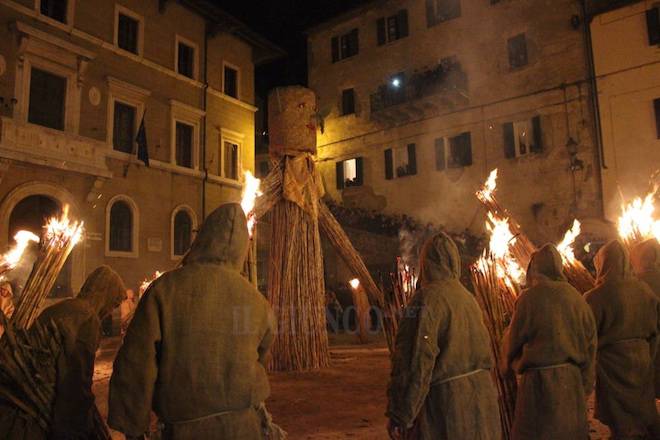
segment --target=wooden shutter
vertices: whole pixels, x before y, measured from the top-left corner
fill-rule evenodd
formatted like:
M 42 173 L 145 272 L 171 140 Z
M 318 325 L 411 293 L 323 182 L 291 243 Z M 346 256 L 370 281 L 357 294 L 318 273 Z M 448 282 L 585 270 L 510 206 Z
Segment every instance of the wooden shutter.
M 408 13 L 406 9 L 404 9 L 399 11 L 397 15 L 398 31 L 398 38 L 403 38 L 409 36 L 408 17 Z
M 473 164 L 471 142 L 471 135 L 470 131 L 465 133 L 461 134 L 460 139 L 461 137 L 461 166 L 470 166 Z
M 506 158 L 516 158 L 516 151 L 514 131 L 514 126 L 512 122 L 508 122 L 503 125 L 503 131 L 504 153 Z
M 436 0 L 426 0 L 426 11 L 427 23 L 427 27 L 431 27 L 437 24 L 436 10 L 435 7 Z
M 334 36 L 331 40 L 331 44 L 332 62 L 334 63 L 338 61 L 339 61 L 339 38 Z
M 441 171 L 446 169 L 446 155 L 445 138 L 436 138 L 435 141 L 435 156 L 436 170 Z
M 358 29 L 353 29 L 350 34 L 349 43 L 350 50 L 350 54 L 351 56 L 356 55 L 359 53 L 359 34 Z
M 535 116 L 532 120 L 532 124 L 534 135 L 534 140 L 533 144 L 530 148 L 530 151 L 534 153 L 541 153 L 543 150 L 543 139 L 541 123 L 541 116 Z
M 377 43 L 380 47 L 380 45 L 384 45 L 386 42 L 386 31 L 385 18 L 381 18 L 377 20 Z
M 388 180 L 392 180 L 394 176 L 393 169 L 393 153 L 392 149 L 387 149 L 384 151 L 385 169 L 385 178 Z
M 651 45 L 656 45 L 660 44 L 660 7 L 655 7 L 646 11 L 646 17 L 648 33 L 649 43 Z
M 364 162 L 362 157 L 357 157 L 356 159 L 355 157 L 356 165 L 356 173 L 355 186 L 359 186 L 363 185 L 364 181 L 363 166 L 363 162 Z
M 660 98 L 654 100 L 654 105 L 655 117 L 657 132 L 657 138 L 660 139 Z
M 336 186 L 339 190 L 344 188 L 344 172 L 343 161 L 341 162 L 337 162 L 336 165 Z
M 408 144 L 407 148 L 408 156 L 408 164 L 407 175 L 415 175 L 417 174 L 416 151 L 416 145 L 413 143 L 409 144 Z

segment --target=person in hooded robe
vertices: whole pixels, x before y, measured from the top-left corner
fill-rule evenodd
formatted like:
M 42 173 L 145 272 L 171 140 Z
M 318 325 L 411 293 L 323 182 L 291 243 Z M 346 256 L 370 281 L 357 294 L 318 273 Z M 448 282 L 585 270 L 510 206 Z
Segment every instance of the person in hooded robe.
M 60 302 L 45 309 L 37 318 L 37 322 L 43 326 L 52 322 L 62 337 L 62 349 L 56 361 L 56 374 L 55 395 L 52 404 L 52 418 L 48 433 L 19 409 L 5 403 L 0 405 L 0 438 L 8 440 L 35 440 L 48 439 L 55 440 L 88 439 L 94 431 L 97 411 L 92 386 L 96 351 L 100 345 L 102 319 L 110 314 L 123 301 L 126 289 L 119 275 L 107 266 L 100 266 L 91 273 L 76 297 Z
M 660 299 L 660 242 L 656 239 L 648 239 L 636 245 L 631 251 L 631 261 L 634 273 L 639 280 L 647 284 L 655 294 L 658 299 Z M 660 398 L 660 350 L 657 350 L 655 358 L 655 395 L 656 399 Z
M 597 272 L 596 287 L 585 294 L 586 300 L 591 307 L 598 327 L 598 344 L 596 390 L 596 418 L 608 426 L 614 439 L 659 438 L 658 423 L 654 395 L 654 361 L 657 350 L 660 312 L 660 302 L 648 286 L 634 277 L 631 270 L 628 252 L 621 242 L 615 240 L 607 244 L 597 252 L 594 262 Z
M 512 440 L 549 440 L 566 439 L 585 440 L 589 438 L 586 399 L 593 389 L 597 343 L 597 329 L 591 310 L 580 293 L 568 283 L 563 275 L 562 258 L 553 245 L 546 245 L 533 254 L 527 272 L 526 289 L 518 297 L 512 319 L 503 341 L 502 369 L 506 375 L 514 372 L 520 376 L 511 437 Z
M 454 242 L 443 232 L 429 239 L 422 248 L 420 259 L 420 287 L 405 310 L 397 333 L 388 393 L 388 406 L 386 415 L 389 419 L 388 431 L 392 439 L 409 438 L 413 435 L 422 440 L 451 440 L 462 439 L 501 440 L 501 431 L 496 389 L 490 371 L 493 364 L 488 332 L 483 322 L 482 311 L 473 296 L 460 282 L 461 264 L 459 252 Z
M 269 422 L 264 403 L 270 391 L 266 369 L 267 355 L 273 340 L 275 329 L 274 315 L 267 300 L 241 273 L 248 249 L 248 234 L 246 218 L 239 204 L 224 204 L 208 215 L 180 268 L 164 274 L 153 282 L 140 301 L 115 360 L 110 383 L 108 425 L 130 438 L 141 438 L 148 430 L 152 408 L 164 427 L 163 438 L 167 440 L 198 439 L 218 439 L 249 440 L 266 438 Z

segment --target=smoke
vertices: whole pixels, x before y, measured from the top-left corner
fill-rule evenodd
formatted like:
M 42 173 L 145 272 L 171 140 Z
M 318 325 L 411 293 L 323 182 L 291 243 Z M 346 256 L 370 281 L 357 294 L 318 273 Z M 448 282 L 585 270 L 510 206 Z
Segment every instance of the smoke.
M 15 268 L 5 274 L 4 273 L 5 278 L 11 285 L 14 295 L 13 301 L 16 302 L 20 297 L 26 282 L 32 270 L 33 266 L 39 255 L 39 245 L 35 243 L 31 243 L 25 250 L 21 258 Z
M 425 242 L 437 232 L 432 227 L 428 226 L 425 228 L 418 228 L 412 229 L 404 227 L 400 229 L 398 235 L 400 256 L 403 264 L 405 264 L 419 272 L 419 255 Z

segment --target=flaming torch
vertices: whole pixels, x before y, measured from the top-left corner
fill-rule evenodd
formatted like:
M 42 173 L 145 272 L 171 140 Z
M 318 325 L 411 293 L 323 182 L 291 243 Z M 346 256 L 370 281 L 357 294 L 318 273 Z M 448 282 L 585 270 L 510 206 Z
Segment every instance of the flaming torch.
M 262 195 L 260 188 L 261 181 L 253 175 L 249 170 L 244 173 L 244 185 L 242 195 L 241 206 L 247 218 L 247 225 L 249 236 L 251 241 L 247 258 L 245 271 L 249 280 L 255 285 L 257 285 L 257 275 L 256 250 L 254 240 L 255 230 L 257 219 L 257 215 L 255 211 L 256 198 Z
M 390 273 L 390 278 L 392 289 L 390 292 L 385 292 L 385 300 L 383 322 L 384 331 L 390 352 L 394 353 L 396 335 L 403 312 L 416 290 L 416 286 L 418 277 L 415 271 L 415 269 L 404 263 L 402 257 L 396 257 L 396 273 Z
M 15 327 L 25 329 L 29 328 L 37 317 L 41 304 L 51 290 L 62 268 L 73 249 L 82 237 L 83 223 L 71 221 L 68 215 L 69 206 L 65 206 L 61 218 L 50 218 L 45 226 L 44 237 L 42 241 L 41 254 L 35 263 L 19 299 L 12 321 Z
M 164 273 L 157 270 L 152 276 L 151 279 L 144 279 L 139 288 L 139 298 L 141 298 L 153 282 L 161 276 Z
M 356 314 L 356 327 L 358 339 L 360 343 L 364 343 L 368 342 L 368 333 L 370 326 L 369 303 L 366 293 L 362 287 L 359 279 L 355 278 L 348 281 L 351 288 L 351 292 Z
M 659 188 L 656 186 L 653 191 L 646 195 L 644 198 L 638 197 L 631 202 L 622 206 L 622 214 L 618 221 L 618 231 L 621 238 L 630 249 L 636 244 L 647 239 L 654 237 L 660 241 L 660 220 L 654 219 L 655 205 L 655 198 Z
M 16 243 L 15 246 L 2 256 L 0 260 L 0 278 L 5 273 L 15 268 L 18 264 L 30 242 L 39 243 L 39 237 L 31 232 L 22 230 L 15 233 L 14 239 Z
M 562 257 L 564 272 L 569 282 L 580 292 L 584 293 L 592 289 L 595 285 L 595 280 L 591 274 L 575 256 L 573 246 L 576 239 L 581 233 L 581 223 L 576 219 L 573 224 L 572 228 L 567 231 L 562 241 L 557 245 L 557 249 Z

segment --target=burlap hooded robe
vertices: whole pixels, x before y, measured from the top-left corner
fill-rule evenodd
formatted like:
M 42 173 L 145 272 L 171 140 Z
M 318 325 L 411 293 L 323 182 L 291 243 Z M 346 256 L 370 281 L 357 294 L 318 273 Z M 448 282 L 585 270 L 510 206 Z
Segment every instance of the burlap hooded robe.
M 95 356 L 100 343 L 101 329 L 101 319 L 118 306 L 125 297 L 125 287 L 119 275 L 107 266 L 101 266 L 90 274 L 76 298 L 63 301 L 45 309 L 38 318 L 39 323 L 44 324 L 53 321 L 62 336 L 63 349 L 57 361 L 57 380 L 53 405 L 51 429 L 49 433 L 41 433 L 36 423 L 31 422 L 18 411 L 8 411 L 3 407 L 0 418 L 0 438 L 11 440 L 25 439 L 36 440 L 41 438 L 56 439 L 70 439 L 87 438 L 94 428 L 95 399 L 92 390 Z
M 650 239 L 637 244 L 631 251 L 631 261 L 635 274 L 639 280 L 644 281 L 651 289 L 659 300 L 660 298 L 660 243 L 655 239 Z M 660 399 L 660 353 L 656 352 L 655 361 L 655 397 Z
M 586 299 L 593 311 L 598 326 L 598 347 L 596 391 L 596 417 L 611 428 L 616 436 L 645 436 L 649 428 L 657 424 L 657 417 L 654 396 L 654 362 L 659 327 L 660 303 L 648 286 L 638 280 L 632 275 L 627 250 L 619 241 L 611 241 L 600 250 L 594 260 L 597 273 L 597 286 L 586 294 Z
M 511 323 L 504 338 L 503 351 L 504 369 L 511 369 L 522 376 L 519 383 L 511 439 L 516 440 L 528 440 L 587 439 L 589 431 L 587 418 L 586 397 L 593 388 L 597 342 L 597 331 L 592 312 L 580 293 L 567 282 L 562 273 L 562 259 L 555 247 L 547 245 L 532 255 L 527 274 L 527 283 L 533 287 L 523 291 L 517 301 Z
M 442 233 L 427 241 L 421 253 L 421 286 L 406 309 L 397 334 L 395 351 L 392 358 L 392 371 L 388 392 L 389 402 L 386 416 L 409 429 L 418 418 L 419 438 L 431 440 L 478 439 L 499 440 L 501 436 L 496 389 L 489 370 L 493 367 L 489 338 L 482 316 L 482 312 L 473 296 L 459 281 L 461 264 L 458 249 L 451 239 Z
M 151 408 L 166 425 L 164 437 L 170 439 L 223 439 L 250 440 L 263 438 L 262 422 L 256 409 L 268 397 L 270 390 L 265 366 L 266 356 L 274 335 L 274 318 L 268 302 L 240 272 L 248 250 L 248 234 L 245 217 L 239 204 L 226 204 L 217 209 L 206 219 L 181 267 L 163 275 L 152 284 L 141 300 L 116 358 L 110 384 L 108 424 L 114 429 L 137 437 L 148 430 Z

